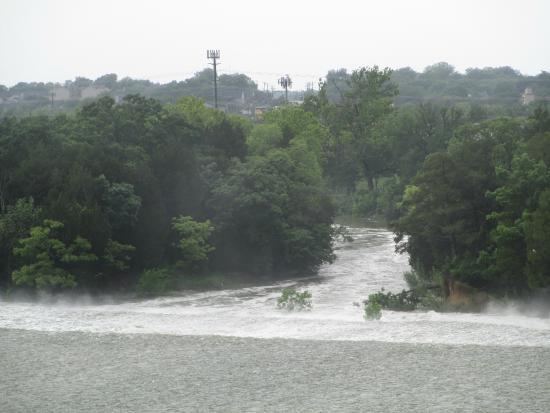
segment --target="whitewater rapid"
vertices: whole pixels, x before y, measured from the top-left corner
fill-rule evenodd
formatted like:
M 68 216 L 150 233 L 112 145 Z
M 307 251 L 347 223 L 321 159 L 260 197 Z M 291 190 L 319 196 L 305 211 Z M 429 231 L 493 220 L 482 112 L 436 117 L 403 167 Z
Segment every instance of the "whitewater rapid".
M 354 242 L 337 244 L 337 260 L 332 264 L 323 266 L 317 276 L 253 287 L 205 292 L 185 292 L 170 296 L 146 300 L 121 301 L 104 299 L 100 304 L 84 297 L 69 299 L 58 298 L 54 301 L 0 301 L 0 329 L 11 329 L 50 332 L 76 332 L 134 334 L 157 334 L 181 336 L 217 336 L 319 340 L 368 341 L 402 343 L 423 343 L 460 345 L 550 347 L 550 319 L 526 315 L 510 310 L 495 310 L 480 314 L 421 312 L 400 312 L 384 311 L 380 321 L 365 321 L 360 303 L 371 293 L 384 288 L 388 291 L 399 291 L 406 287 L 402 274 L 409 269 L 407 256 L 394 253 L 393 233 L 381 228 L 350 228 Z M 288 312 L 276 309 L 276 301 L 283 288 L 289 286 L 310 291 L 313 298 L 312 311 Z

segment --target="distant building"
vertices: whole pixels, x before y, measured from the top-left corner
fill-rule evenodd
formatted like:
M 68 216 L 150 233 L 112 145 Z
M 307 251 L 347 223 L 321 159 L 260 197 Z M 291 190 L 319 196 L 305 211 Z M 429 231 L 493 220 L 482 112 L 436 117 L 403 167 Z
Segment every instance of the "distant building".
M 536 97 L 531 87 L 526 87 L 521 97 L 521 101 L 523 105 L 528 105 L 536 100 Z

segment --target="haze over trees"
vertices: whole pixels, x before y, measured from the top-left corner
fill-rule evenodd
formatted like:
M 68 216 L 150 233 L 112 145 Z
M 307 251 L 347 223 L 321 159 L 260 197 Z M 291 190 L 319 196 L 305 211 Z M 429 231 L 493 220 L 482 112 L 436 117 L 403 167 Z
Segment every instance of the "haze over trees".
M 550 272 L 547 267 L 549 222 L 546 212 L 549 184 L 550 116 L 546 106 L 532 106 L 529 117 L 493 117 L 488 112 L 480 113 L 475 106 L 433 101 L 397 107 L 392 104 L 396 98 L 395 73 L 375 68 L 359 69 L 348 76 L 342 71 L 335 73 L 336 79 L 329 79 L 322 86 L 319 94 L 307 99 L 303 106 L 316 115 L 330 131 L 331 145 L 325 170 L 327 181 L 340 201 L 340 211 L 366 216 L 377 214 L 384 215 L 396 233 L 397 249 L 408 253 L 414 272 L 408 279 L 415 284 L 435 285 L 457 281 L 501 295 L 517 296 L 550 286 Z M 449 65 L 439 64 L 427 69 L 422 76 L 432 79 L 428 85 L 451 76 L 458 77 Z M 512 70 L 495 71 L 503 76 L 518 77 Z M 492 70 L 467 72 L 480 78 Z M 330 98 L 335 88 L 339 96 Z
M 440 62 L 427 67 L 419 73 L 408 67 L 393 70 L 391 79 L 398 86 L 400 93 L 393 101 L 398 106 L 428 102 L 451 102 L 471 106 L 478 116 L 526 115 L 528 110 L 522 103 L 526 89 L 530 90 L 534 99 L 550 99 L 550 74 L 544 71 L 537 75 L 524 75 L 510 67 L 469 68 L 463 73 L 457 72 L 451 64 Z M 138 94 L 156 99 L 163 103 L 174 103 L 186 96 L 194 96 L 202 99 L 208 104 L 213 105 L 213 93 L 212 89 L 213 69 L 207 68 L 185 80 L 162 83 L 125 77 L 120 79 L 116 74 L 106 74 L 94 80 L 80 77 L 62 83 L 22 82 L 10 87 L 0 85 L 0 116 L 25 116 L 31 114 L 51 114 L 77 109 L 100 95 L 109 95 L 119 102 L 125 95 Z M 282 95 L 258 88 L 257 84 L 246 74 L 221 74 L 218 78 L 219 106 L 226 112 L 244 114 L 251 117 L 254 107 L 271 107 L 284 103 Z M 328 72 L 326 76 L 326 89 L 328 100 L 337 101 L 348 88 L 348 81 L 351 75 L 345 68 Z M 315 91 L 291 91 L 295 99 L 299 100 Z
M 268 112 L 259 122 L 208 108 L 196 97 L 179 98 L 186 93 L 204 97 L 211 94 L 211 75 L 205 71 L 184 82 L 159 85 L 107 75 L 94 81 L 78 77 L 69 87 L 81 92 L 92 84 L 110 91 L 133 92 L 117 103 L 110 95 L 97 98 L 72 111 L 51 116 L 2 117 L 0 130 L 0 284 L 5 288 L 118 290 L 137 289 L 143 293 L 160 293 L 178 286 L 182 279 L 216 273 L 247 274 L 253 277 L 311 272 L 334 259 L 333 244 L 337 229 L 332 225 L 336 214 L 384 217 L 397 235 L 398 248 L 409 253 L 416 283 L 435 284 L 454 279 L 496 294 L 521 295 L 550 286 L 550 172 L 550 116 L 543 104 L 520 105 L 519 96 L 528 85 L 543 97 L 548 76 L 526 77 L 509 68 L 472 69 L 459 75 L 452 66 L 441 62 L 418 74 L 410 69 L 360 68 L 348 74 L 345 70 L 330 72 L 317 93 L 309 93 L 301 106 L 283 105 Z M 222 80 L 229 87 L 227 99 L 238 99 L 246 89 L 258 102 L 265 97 L 245 75 L 232 75 Z
M 219 270 L 268 274 L 298 270 L 309 271 L 332 259 L 333 205 L 323 188 L 320 150 L 314 153 L 316 136 L 301 133 L 302 126 L 319 127 L 317 121 L 301 109 L 286 108 L 274 113 L 266 125 L 255 126 L 284 130 L 284 141 L 264 143 L 261 151 L 248 150 L 247 135 L 261 136 L 247 120 L 206 108 L 197 98 L 187 98 L 175 104 L 163 106 L 156 100 L 129 94 L 118 106 L 111 97 L 103 97 L 70 115 L 7 118 L 0 122 L 0 198 L 2 208 L 0 218 L 0 244 L 2 284 L 52 289 L 78 286 L 93 289 L 118 288 L 131 284 L 142 270 L 168 266 L 175 266 L 183 273 Z
M 48 115 L 68 111 L 73 111 L 94 99 L 101 96 L 110 96 L 118 102 L 127 95 L 136 94 L 156 99 L 162 103 L 175 103 L 184 96 L 193 96 L 201 99 L 208 103 L 212 103 L 213 97 L 212 83 L 213 77 L 213 70 L 208 68 L 183 81 L 173 81 L 162 84 L 146 80 L 132 79 L 127 77 L 119 79 L 116 74 L 106 74 L 94 80 L 78 77 L 63 83 L 21 82 L 9 88 L 0 84 L 0 117 L 17 115 L 42 114 Z M 283 102 L 279 99 L 274 99 L 270 92 L 258 90 L 257 84 L 244 74 L 223 74 L 218 77 L 218 95 L 220 106 L 228 112 L 239 113 L 244 110 L 250 110 L 251 106 L 272 105 Z

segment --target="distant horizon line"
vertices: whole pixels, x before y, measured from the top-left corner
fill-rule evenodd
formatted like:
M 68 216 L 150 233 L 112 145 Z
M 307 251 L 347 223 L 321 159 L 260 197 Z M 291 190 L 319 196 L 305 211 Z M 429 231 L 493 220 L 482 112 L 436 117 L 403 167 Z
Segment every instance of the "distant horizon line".
M 200 73 L 212 69 L 208 67 L 204 67 L 195 71 L 178 72 L 174 72 L 162 74 L 138 75 L 133 76 L 129 75 L 122 76 L 115 72 L 105 72 L 94 79 L 87 76 L 77 75 L 70 79 L 51 81 L 29 80 L 21 80 L 11 84 L 12 85 L 0 82 L 0 86 L 4 86 L 10 88 L 22 83 L 30 84 L 59 85 L 64 85 L 64 83 L 74 81 L 79 78 L 94 81 L 104 76 L 113 74 L 117 76 L 117 82 L 124 79 L 128 79 L 140 81 L 148 81 L 154 84 L 161 85 L 165 85 L 174 82 L 182 82 L 191 79 Z M 439 64 L 446 64 L 454 68 L 454 73 L 465 76 L 468 70 L 472 70 L 476 69 L 480 70 L 510 68 L 520 76 L 525 77 L 535 77 L 545 73 L 550 73 L 546 70 L 542 69 L 536 74 L 522 72 L 510 65 L 497 66 L 469 67 L 463 70 L 459 70 L 451 63 L 444 61 L 440 61 L 426 66 L 419 71 L 410 66 L 403 66 L 395 68 L 389 66 L 373 65 L 365 65 L 352 69 L 345 67 L 339 67 L 330 69 L 323 75 L 297 73 L 287 72 L 291 77 L 314 79 L 325 79 L 328 73 L 344 70 L 349 73 L 362 67 L 372 68 L 376 66 L 383 69 L 388 68 L 394 71 L 405 69 L 410 69 L 418 74 L 425 73 L 426 69 Z M 240 70 L 229 70 L 224 72 L 219 73 L 218 77 L 225 75 L 244 75 L 255 82 L 258 86 L 262 83 L 268 83 L 263 81 L 257 82 L 252 75 L 269 76 L 282 76 L 287 73 L 263 72 Z M 165 82 L 152 80 L 176 75 L 188 75 L 188 77 L 182 78 L 174 78 Z M 307 84 L 312 82 L 303 82 Z

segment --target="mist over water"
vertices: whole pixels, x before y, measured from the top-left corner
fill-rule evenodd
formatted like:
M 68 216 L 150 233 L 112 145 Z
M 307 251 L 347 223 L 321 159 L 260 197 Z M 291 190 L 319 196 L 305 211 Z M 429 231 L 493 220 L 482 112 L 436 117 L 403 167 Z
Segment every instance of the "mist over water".
M 400 312 L 384 311 L 381 321 L 365 321 L 360 303 L 371 293 L 384 288 L 389 291 L 399 291 L 406 287 L 402 274 L 409 269 L 406 256 L 395 254 L 392 233 L 382 228 L 349 228 L 355 242 L 339 244 L 336 251 L 338 258 L 334 264 L 323 266 L 318 276 L 279 282 L 267 285 L 228 290 L 203 292 L 189 292 L 148 300 L 120 301 L 107 297 L 98 303 L 89 297 L 48 300 L 3 302 L 0 314 L 0 328 L 60 332 L 190 335 L 216 335 L 238 337 L 368 341 L 423 343 L 550 347 L 550 320 L 539 311 L 522 312 L 519 307 L 496 305 L 489 306 L 486 312 L 479 314 L 423 312 Z M 290 313 L 276 309 L 276 301 L 282 289 L 288 286 L 309 290 L 313 297 L 313 311 Z
M 408 269 L 407 256 L 395 255 L 392 234 L 381 228 L 351 228 L 355 242 L 338 246 L 336 263 L 322 267 L 318 276 L 232 290 L 182 293 L 150 300 L 122 300 L 108 296 L 99 301 L 86 297 L 44 297 L 37 301 L 9 301 L 0 304 L 0 377 L 1 411 L 12 412 L 134 412 L 208 411 L 223 412 L 261 411 L 416 412 L 547 412 L 550 405 L 550 320 L 522 313 L 516 309 L 494 305 L 482 314 L 419 312 L 405 313 L 384 311 L 381 321 L 363 321 L 362 309 L 355 305 L 382 287 L 395 292 L 406 287 L 401 274 Z M 282 288 L 292 285 L 313 293 L 313 311 L 290 313 L 275 309 Z

